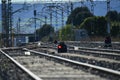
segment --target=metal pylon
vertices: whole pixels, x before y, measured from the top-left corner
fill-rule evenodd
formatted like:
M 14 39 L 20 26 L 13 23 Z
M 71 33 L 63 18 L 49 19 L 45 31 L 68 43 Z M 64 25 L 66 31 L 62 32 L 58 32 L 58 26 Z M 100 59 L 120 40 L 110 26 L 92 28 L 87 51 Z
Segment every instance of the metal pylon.
M 11 31 L 10 31 L 12 28 L 12 8 L 11 3 L 12 5 L 11 0 L 2 0 L 2 9 L 1 7 L 2 11 L 2 39 L 1 37 L 2 41 L 1 39 L 2 43 L 2 46 L 8 47 L 12 45 L 11 42 L 12 44 L 12 39 L 10 35 Z

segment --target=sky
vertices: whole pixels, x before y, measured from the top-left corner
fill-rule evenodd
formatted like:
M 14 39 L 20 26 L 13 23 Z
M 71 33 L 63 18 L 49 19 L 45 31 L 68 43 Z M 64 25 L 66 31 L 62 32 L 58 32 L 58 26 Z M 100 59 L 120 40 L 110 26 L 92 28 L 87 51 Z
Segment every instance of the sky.
M 28 23 L 26 22 L 30 19 L 29 18 L 33 17 L 33 9 L 29 8 L 31 9 L 27 11 L 23 11 L 19 13 L 14 14 L 13 20 L 14 18 L 14 23 L 13 23 L 16 27 L 16 23 L 19 17 L 20 18 L 22 19 L 21 24 L 22 25 L 24 25 L 26 23 Z M 94 14 L 97 16 L 104 16 L 106 13 L 106 3 L 102 2 L 96 2 L 96 4 L 94 6 Z M 120 4 L 119 6 L 120 2 L 119 0 L 117 1 L 119 2 L 115 2 L 118 0 L 110 0 L 112 1 L 111 4 L 111 10 L 116 10 L 120 12 Z M 20 2 L 24 3 L 25 2 L 30 3 L 32 1 L 32 5 L 34 1 L 36 2 L 45 1 L 51 1 L 51 0 L 12 0 L 12 2 L 18 2 L 16 3 Z M 18 4 L 20 5 L 13 5 L 14 7 L 13 6 L 13 11 L 14 11 L 22 7 L 24 5 Z M 70 1 L 68 0 L 52 0 L 54 1 Z M 40 11 L 40 7 L 42 6 L 37 6 L 37 11 Z M 79 1 L 77 0 L 69 0 L 72 1 Z M 85 4 L 89 6 L 90 9 L 90 4 Z M 80 6 L 80 4 L 78 5 L 76 4 L 75 6 Z M 1 15 L 1 9 L 0 11 L 0 17 Z M 31 31 L 34 29 L 32 28 L 31 27 L 32 30 Z M 102 0 L 98 0 L 100 1 L 102 1 Z M 78 0 L 80 1 L 82 0 Z M 97 1 L 99 1 L 97 0 L 95 0 Z M 1 16 L 0 19 L 1 20 Z M 38 23 L 40 23 L 39 21 Z M 0 22 L 1 24 L 1 21 Z
M 13 2 L 17 3 L 30 2 L 48 2 L 55 1 L 56 2 L 61 1 L 65 1 L 76 2 L 83 1 L 87 1 L 85 0 L 10 0 Z M 106 1 L 104 0 L 93 0 L 96 1 Z M 3 0 L 1 0 L 1 1 L 2 1 Z M 1 2 L 0 1 L 0 3 L 1 3 Z

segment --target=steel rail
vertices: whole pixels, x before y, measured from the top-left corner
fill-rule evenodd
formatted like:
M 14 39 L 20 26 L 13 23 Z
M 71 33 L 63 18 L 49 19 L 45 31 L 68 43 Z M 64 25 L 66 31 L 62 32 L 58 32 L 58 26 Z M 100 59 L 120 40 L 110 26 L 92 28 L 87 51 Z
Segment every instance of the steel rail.
M 105 49 L 101 49 L 89 48 L 82 47 L 78 47 L 78 49 L 79 50 L 74 50 L 75 47 L 77 47 L 77 46 L 68 46 L 68 50 L 70 51 L 79 52 L 83 52 L 93 54 L 103 55 L 116 57 L 120 57 L 120 54 L 119 55 L 118 52 L 120 53 L 120 51 L 120 50 L 115 50 L 109 51 L 108 49 L 106 50 L 105 48 L 106 51 L 103 50 Z M 50 48 L 57 49 L 56 47 L 52 47 Z M 47 48 L 49 46 L 43 46 Z M 97 51 L 102 51 L 100 52 L 95 52 Z M 110 52 L 114 52 L 115 53 L 110 53 Z M 89 51 L 87 51 L 88 49 Z M 70 49 L 71 48 L 73 49 Z M 92 51 L 92 50 L 93 50 L 94 51 Z M 117 55 L 116 53 L 117 52 Z M 91 50 L 91 51 L 90 51 L 90 50 Z
M 114 53 L 120 53 L 120 50 L 110 50 L 110 49 L 96 49 L 96 48 L 85 48 L 85 47 L 78 47 L 78 50 L 75 50 L 75 51 L 80 51 L 80 52 L 89 52 L 89 53 L 98 54 L 98 53 L 102 55 L 111 55 L 111 56 L 117 56 L 117 57 L 120 57 L 120 54 L 114 54 Z M 70 48 L 73 48 L 72 50 L 76 47 L 78 46 L 70 46 Z M 86 50 L 93 50 L 93 51 L 86 51 Z M 95 51 L 101 51 L 101 52 L 95 52 Z M 111 54 L 110 52 L 112 52 Z M 113 53 L 113 52 L 115 52 Z
M 47 54 L 40 52 L 36 52 L 38 51 L 30 50 L 25 48 L 22 50 L 27 50 L 27 51 L 41 55 L 53 58 L 64 61 L 78 65 L 87 67 L 93 69 L 94 69 L 105 72 L 115 75 L 120 77 L 120 72 L 118 71 L 114 71 L 116 70 L 109 69 L 102 67 L 97 66 L 89 64 L 76 61 L 68 59 L 61 57 Z
M 1 54 L 2 53 L 14 63 L 20 68 L 24 71 L 29 75 L 31 76 L 29 77 L 31 77 L 35 80 L 43 80 L 37 76 L 29 70 L 27 69 L 15 60 L 3 51 L 0 49 Z
M 106 52 L 104 51 L 109 52 L 113 52 L 120 53 L 120 50 L 107 49 L 94 48 L 81 47 L 77 46 L 73 46 L 69 45 L 69 47 L 74 48 L 74 47 L 78 47 L 78 49 L 90 50 L 99 51 L 103 51 Z
M 76 52 L 74 51 L 78 52 L 82 52 L 95 54 L 104 55 L 116 57 L 120 57 L 120 54 L 116 54 L 105 52 L 100 52 L 92 51 L 80 50 L 76 50 L 70 49 L 68 50 L 72 51 Z
M 19 50 L 23 48 L 17 47 L 12 47 L 6 48 L 8 47 L 4 48 L 1 48 L 0 50 Z

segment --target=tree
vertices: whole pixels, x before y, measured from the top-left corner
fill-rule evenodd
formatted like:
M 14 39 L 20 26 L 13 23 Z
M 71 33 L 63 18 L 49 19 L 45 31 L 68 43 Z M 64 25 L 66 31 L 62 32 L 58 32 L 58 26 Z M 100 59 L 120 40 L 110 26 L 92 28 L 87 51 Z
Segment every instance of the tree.
M 83 22 L 85 18 L 93 16 L 93 15 L 89 10 L 87 7 L 78 7 L 72 11 L 70 15 L 69 15 L 66 23 L 69 24 L 73 24 L 74 26 L 78 26 Z
M 72 26 L 71 25 L 67 25 L 59 31 L 59 39 L 62 40 L 73 40 L 73 37 L 74 33 L 72 29 Z
M 88 31 L 88 35 L 91 36 L 93 35 L 98 36 L 105 36 L 107 32 L 107 21 L 105 17 L 88 17 L 90 18 L 86 18 L 82 24 L 80 26 L 81 29 L 86 29 Z
M 118 21 L 120 21 L 120 13 L 118 13 Z
M 109 21 L 118 21 L 119 15 L 117 11 L 109 11 L 106 15 L 107 18 L 111 20 Z
M 46 36 L 50 36 L 53 32 L 54 34 L 54 29 L 51 25 L 45 24 L 41 27 L 41 28 L 36 30 L 36 32 L 39 37 L 39 39 L 41 39 Z
M 110 20 L 111 26 L 111 35 L 114 36 L 114 37 L 119 35 L 120 33 L 120 13 L 119 13 L 116 11 L 109 11 L 106 15 L 106 17 Z
M 111 27 L 112 27 L 111 30 L 111 35 L 115 37 L 120 36 L 120 23 L 118 22 L 112 22 Z

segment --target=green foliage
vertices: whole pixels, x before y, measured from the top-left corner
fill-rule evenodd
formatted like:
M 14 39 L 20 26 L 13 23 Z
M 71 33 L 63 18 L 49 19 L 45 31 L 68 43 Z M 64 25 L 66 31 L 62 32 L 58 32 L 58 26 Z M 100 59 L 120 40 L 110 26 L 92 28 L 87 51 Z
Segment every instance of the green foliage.
M 120 36 L 120 13 L 119 13 L 116 11 L 110 11 L 106 14 L 106 18 L 110 20 L 111 24 L 111 34 L 113 37 Z
M 73 24 L 75 26 L 79 26 L 84 20 L 86 18 L 93 16 L 93 15 L 89 10 L 87 7 L 78 7 L 72 11 L 70 15 L 69 15 L 66 23 L 69 24 Z
M 110 21 L 119 21 L 120 19 L 120 13 L 119 13 L 116 11 L 109 11 L 106 15 L 106 17 L 110 19 Z
M 73 40 L 73 37 L 74 33 L 72 29 L 72 26 L 70 25 L 66 25 L 65 27 L 64 25 L 64 29 L 63 27 L 59 32 L 59 39 L 62 40 Z
M 111 27 L 112 25 L 111 31 L 111 35 L 115 37 L 120 36 L 120 22 L 112 22 Z
M 51 42 L 53 41 L 53 38 L 50 36 L 46 36 L 42 38 L 41 41 L 46 42 L 48 41 Z
M 86 29 L 88 31 L 88 35 L 92 36 L 90 35 L 99 36 L 105 36 L 107 32 L 107 21 L 105 17 L 88 17 L 90 18 L 86 18 L 82 24 L 80 26 L 81 29 Z
M 39 29 L 38 28 L 36 32 L 39 37 L 39 39 L 41 39 L 46 36 L 50 36 L 53 32 L 54 34 L 54 29 L 51 25 L 45 24 Z
M 120 13 L 118 13 L 118 21 L 120 21 Z

